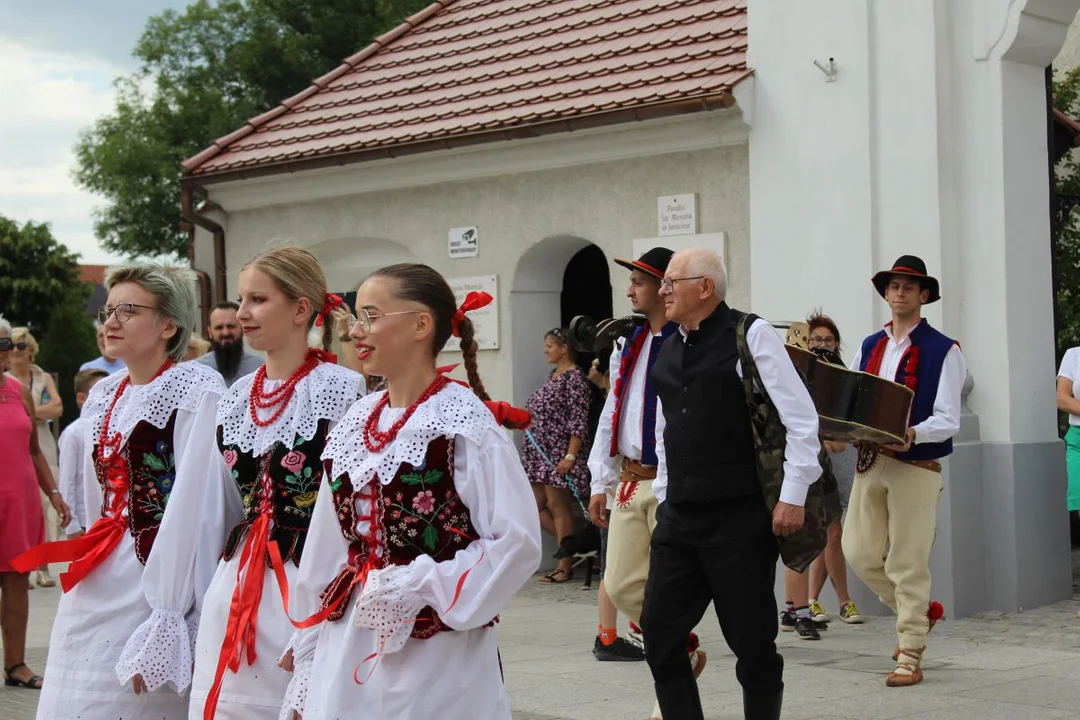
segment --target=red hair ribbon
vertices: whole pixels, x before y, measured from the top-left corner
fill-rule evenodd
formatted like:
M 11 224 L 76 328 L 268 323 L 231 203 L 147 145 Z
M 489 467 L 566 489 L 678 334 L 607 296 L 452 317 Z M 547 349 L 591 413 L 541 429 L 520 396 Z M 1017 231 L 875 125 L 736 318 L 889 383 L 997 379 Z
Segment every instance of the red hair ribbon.
M 511 405 L 503 401 L 488 400 L 483 403 L 494 415 L 498 424 L 506 429 L 515 430 L 524 430 L 531 424 L 532 416 L 528 411 Z M 435 369 L 441 375 L 447 375 L 460 365 L 456 363 L 449 365 L 439 366 Z M 451 378 L 450 381 L 467 388 L 471 387 L 466 382 Z
M 344 300 L 339 296 L 333 293 L 326 293 L 325 296 L 324 304 L 315 320 L 315 324 L 318 328 L 322 326 L 325 318 L 335 309 L 344 306 Z
M 452 333 L 454 337 L 460 337 L 459 331 L 460 323 L 464 320 L 466 313 L 483 307 L 491 303 L 493 299 L 491 295 L 482 291 L 473 291 L 468 293 L 462 305 L 456 311 L 451 319 L 451 323 Z

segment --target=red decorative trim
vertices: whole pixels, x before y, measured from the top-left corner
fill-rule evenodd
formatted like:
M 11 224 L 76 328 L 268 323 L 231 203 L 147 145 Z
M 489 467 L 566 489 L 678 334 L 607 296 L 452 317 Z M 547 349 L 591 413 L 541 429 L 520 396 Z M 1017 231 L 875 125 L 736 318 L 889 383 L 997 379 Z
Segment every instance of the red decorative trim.
M 624 481 L 619 483 L 616 498 L 616 505 L 620 508 L 627 508 L 638 487 L 638 481 Z

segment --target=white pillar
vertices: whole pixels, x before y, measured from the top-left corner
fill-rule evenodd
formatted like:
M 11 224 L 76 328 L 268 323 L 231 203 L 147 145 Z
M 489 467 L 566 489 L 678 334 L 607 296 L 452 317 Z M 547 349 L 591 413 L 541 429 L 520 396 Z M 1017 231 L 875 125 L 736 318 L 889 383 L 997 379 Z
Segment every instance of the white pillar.
M 1080 4 L 1080 0 L 818 0 L 814 3 L 756 0 L 749 4 L 749 62 L 756 76 L 735 93 L 750 127 L 752 311 L 772 319 L 800 318 L 817 305 L 838 321 L 849 359 L 860 341 L 888 318 L 868 279 L 903 254 L 918 254 L 941 281 L 943 301 L 927 308 L 929 322 L 961 341 L 975 384 L 964 436 L 949 464 L 932 564 L 935 596 L 945 600 L 953 617 L 989 608 L 1012 611 L 1070 596 L 1071 589 L 1062 445 L 1056 435 L 1044 67 L 1052 61 Z M 837 66 L 833 82 L 812 61 L 827 65 L 831 57 Z

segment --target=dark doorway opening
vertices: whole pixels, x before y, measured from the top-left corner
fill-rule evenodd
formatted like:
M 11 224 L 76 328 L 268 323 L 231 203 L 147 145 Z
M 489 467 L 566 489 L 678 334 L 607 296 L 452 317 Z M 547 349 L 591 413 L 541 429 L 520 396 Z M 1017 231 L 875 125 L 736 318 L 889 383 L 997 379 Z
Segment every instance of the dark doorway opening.
M 561 296 L 561 326 L 566 329 L 576 315 L 588 315 L 595 320 L 609 319 L 613 315 L 612 292 L 607 258 L 597 245 L 589 245 L 575 254 L 565 268 Z M 606 395 L 605 391 L 589 382 L 592 398 L 590 409 L 590 432 L 594 436 L 603 407 Z M 576 362 L 587 376 L 596 355 L 589 353 L 577 354 Z M 597 367 L 604 374 L 608 369 L 609 356 L 598 357 Z

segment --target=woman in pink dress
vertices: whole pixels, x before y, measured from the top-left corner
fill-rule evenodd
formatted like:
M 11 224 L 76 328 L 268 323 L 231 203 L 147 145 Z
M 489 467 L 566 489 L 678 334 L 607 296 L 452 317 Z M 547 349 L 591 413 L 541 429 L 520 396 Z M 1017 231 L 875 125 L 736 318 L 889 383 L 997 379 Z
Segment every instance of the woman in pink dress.
M 25 643 L 28 615 L 28 574 L 16 572 L 9 563 L 15 556 L 44 541 L 44 523 L 38 492 L 45 492 L 65 527 L 70 521 L 70 511 L 59 493 L 45 458 L 40 449 L 32 418 L 34 414 L 33 404 L 28 390 L 4 372 L 13 346 L 10 324 L 0 316 L 0 457 L 4 460 L 0 474 L 0 609 L 0 627 L 2 631 L 4 676 L 5 685 L 40 690 L 43 680 L 25 665 Z

